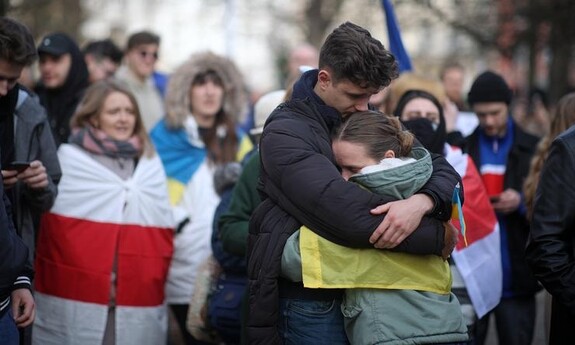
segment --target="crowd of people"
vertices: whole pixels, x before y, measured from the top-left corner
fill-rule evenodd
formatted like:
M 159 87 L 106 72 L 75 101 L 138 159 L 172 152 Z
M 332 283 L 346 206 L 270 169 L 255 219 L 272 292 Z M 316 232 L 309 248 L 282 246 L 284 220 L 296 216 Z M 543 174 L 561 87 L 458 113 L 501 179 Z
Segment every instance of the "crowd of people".
M 465 66 L 448 62 L 436 80 L 412 72 L 399 74 L 396 58 L 368 30 L 347 21 L 334 29 L 319 49 L 305 43 L 293 49 L 282 88 L 265 93 L 251 105 L 247 84 L 233 59 L 207 51 L 193 54 L 168 75 L 156 70 L 161 37 L 149 30 L 132 33 L 123 49 L 109 39 L 89 42 L 82 48 L 66 33 L 52 32 L 36 42 L 27 27 L 8 17 L 0 18 L 0 193 L 0 343 L 8 345 L 51 344 L 288 344 L 485 344 L 490 320 L 495 322 L 498 344 L 532 344 L 536 317 L 536 293 L 547 290 L 549 342 L 554 345 L 574 334 L 575 304 L 573 229 L 575 205 L 569 179 L 575 172 L 574 151 L 575 93 L 566 94 L 554 107 L 538 113 L 537 120 L 550 125 L 530 127 L 514 114 L 515 94 L 505 79 L 492 70 L 482 71 L 464 92 Z M 37 59 L 40 80 L 23 79 Z M 543 105 L 540 92 L 533 99 Z M 472 123 L 460 120 L 473 115 Z

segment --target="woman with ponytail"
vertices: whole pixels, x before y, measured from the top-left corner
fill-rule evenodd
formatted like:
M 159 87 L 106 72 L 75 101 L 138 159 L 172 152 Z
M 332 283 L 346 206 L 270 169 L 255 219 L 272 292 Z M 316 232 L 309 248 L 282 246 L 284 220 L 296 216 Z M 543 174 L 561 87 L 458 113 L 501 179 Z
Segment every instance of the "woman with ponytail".
M 288 238 L 282 257 L 282 276 L 292 281 L 303 281 L 304 287 L 329 289 L 346 288 L 341 306 L 347 335 L 351 344 L 373 344 L 392 343 L 396 344 L 427 343 L 458 344 L 467 341 L 467 331 L 457 298 L 451 293 L 451 274 L 446 258 L 421 251 L 413 237 L 409 237 L 392 250 L 372 249 L 358 249 L 341 246 L 319 236 L 305 226 Z M 335 159 L 345 180 L 356 183 L 374 193 L 392 197 L 398 200 L 407 198 L 419 190 L 431 176 L 432 166 L 430 153 L 423 147 L 414 145 L 414 136 L 402 128 L 399 119 L 374 111 L 353 113 L 347 118 L 336 132 L 332 142 Z

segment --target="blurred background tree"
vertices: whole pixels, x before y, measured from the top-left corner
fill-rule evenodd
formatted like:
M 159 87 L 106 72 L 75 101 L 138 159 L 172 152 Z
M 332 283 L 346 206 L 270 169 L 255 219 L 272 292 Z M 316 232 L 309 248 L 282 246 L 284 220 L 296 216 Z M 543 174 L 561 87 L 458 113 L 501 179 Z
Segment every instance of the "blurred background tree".
M 81 26 L 85 19 L 83 7 L 80 0 L 1 0 L 2 4 L 0 10 L 3 15 L 9 15 L 17 18 L 27 25 L 33 34 L 38 38 L 50 32 L 59 31 L 67 33 L 77 40 L 81 40 L 80 33 Z
M 393 0 L 400 25 L 416 70 L 437 77 L 437 71 L 443 60 L 453 57 L 463 62 L 473 74 L 483 68 L 494 68 L 505 76 L 517 92 L 524 94 L 537 87 L 547 90 L 552 103 L 575 85 L 574 49 L 575 45 L 575 1 L 569 0 Z M 386 39 L 385 21 L 381 7 L 381 0 L 294 0 L 286 3 L 269 0 L 204 0 L 196 2 L 206 16 L 217 12 L 218 7 L 234 8 L 230 15 L 236 16 L 236 36 L 247 36 L 248 27 L 267 38 L 267 45 L 274 54 L 278 70 L 283 70 L 289 49 L 298 42 L 307 41 L 318 48 L 327 34 L 342 21 L 350 20 L 370 29 L 375 36 Z M 102 14 L 106 8 L 143 8 L 141 12 L 131 14 L 133 18 L 123 17 L 110 28 L 110 34 L 119 41 L 136 26 L 134 22 L 144 13 L 143 19 L 150 27 L 163 8 L 184 8 L 185 0 L 162 1 L 158 0 L 133 1 L 129 0 L 0 0 L 0 13 L 18 18 L 28 25 L 37 38 L 51 31 L 64 31 L 83 43 L 92 32 L 82 28 L 86 21 Z M 191 27 L 199 25 L 197 20 L 192 19 L 182 24 Z M 222 30 L 229 18 L 221 11 Z M 445 37 L 446 45 L 436 45 L 437 37 Z M 271 32 L 257 31 L 254 27 L 265 28 Z M 268 19 L 274 24 L 263 24 L 262 18 Z

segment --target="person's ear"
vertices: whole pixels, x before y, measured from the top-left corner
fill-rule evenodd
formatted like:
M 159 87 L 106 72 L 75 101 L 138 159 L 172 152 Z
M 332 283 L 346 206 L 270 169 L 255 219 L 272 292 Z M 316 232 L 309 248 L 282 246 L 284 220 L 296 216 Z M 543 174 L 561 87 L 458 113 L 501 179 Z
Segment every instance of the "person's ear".
M 330 71 L 328 71 L 324 69 L 320 69 L 318 73 L 318 83 L 322 91 L 323 90 L 327 89 L 327 88 L 332 81 L 332 78 L 329 72 Z
M 95 117 L 90 118 L 89 122 L 91 126 L 97 129 L 99 129 L 99 122 L 97 116 L 93 116 Z
M 393 150 L 387 150 L 384 155 L 384 158 L 395 158 L 395 154 Z

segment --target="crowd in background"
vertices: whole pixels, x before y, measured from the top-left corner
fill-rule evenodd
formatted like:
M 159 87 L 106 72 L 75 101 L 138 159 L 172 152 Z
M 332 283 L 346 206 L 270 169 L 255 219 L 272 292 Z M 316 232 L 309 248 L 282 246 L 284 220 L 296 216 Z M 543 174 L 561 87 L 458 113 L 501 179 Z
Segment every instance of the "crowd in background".
M 134 32 L 122 48 L 109 39 L 89 42 L 82 47 L 65 33 L 50 33 L 35 42 L 25 26 L 9 18 L 1 18 L 0 23 L 0 143 L 2 178 L 0 285 L 0 339 L 8 344 L 184 344 L 310 343 L 307 333 L 323 337 L 331 343 L 374 344 L 388 341 L 457 344 L 484 344 L 492 317 L 500 344 L 532 344 L 534 336 L 537 292 L 547 289 L 547 325 L 552 344 L 574 333 L 566 320 L 575 320 L 572 241 L 573 199 L 568 178 L 574 174 L 572 125 L 575 121 L 575 95 L 567 94 L 556 104 L 548 104 L 544 90 L 532 90 L 527 103 L 516 99 L 507 81 L 493 70 L 474 75 L 470 90 L 464 90 L 466 67 L 448 60 L 437 79 L 410 72 L 399 75 L 394 57 L 364 29 L 346 22 L 331 33 L 321 48 L 303 44 L 292 49 L 285 84 L 254 99 L 241 72 L 232 59 L 209 51 L 193 54 L 169 74 L 156 71 L 161 37 L 149 31 Z M 293 310 L 323 310 L 328 301 L 331 317 L 316 325 Z M 399 148 L 379 140 L 363 141 L 370 136 L 400 138 Z M 38 67 L 39 80 L 33 80 L 24 70 Z M 400 235 L 390 230 L 409 218 Z M 374 257 L 359 255 L 359 248 L 370 248 Z M 379 259 L 387 266 L 376 276 Z M 333 274 L 313 275 L 313 268 Z

